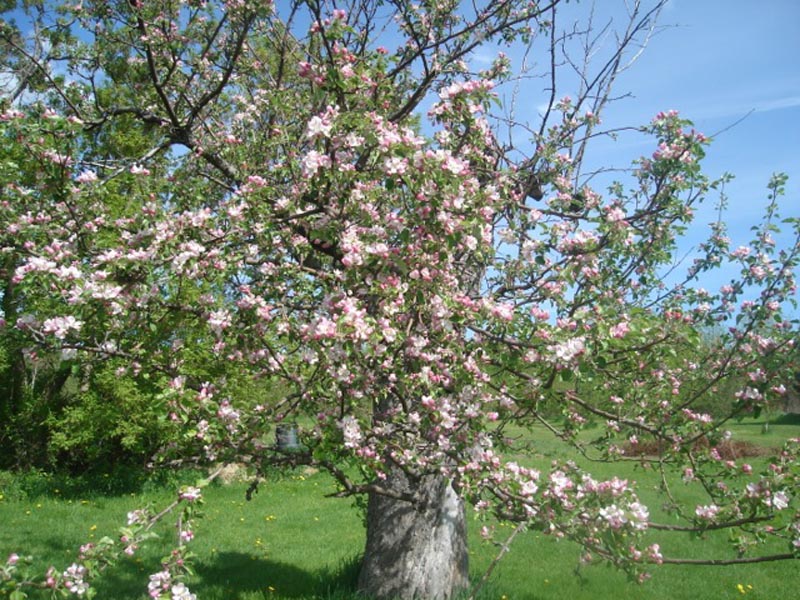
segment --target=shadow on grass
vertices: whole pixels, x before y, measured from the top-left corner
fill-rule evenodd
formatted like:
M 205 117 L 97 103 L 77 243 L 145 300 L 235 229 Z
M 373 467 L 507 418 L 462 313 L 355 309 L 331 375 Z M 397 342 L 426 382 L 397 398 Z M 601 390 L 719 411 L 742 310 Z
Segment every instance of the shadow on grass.
M 740 421 L 736 421 L 736 426 L 757 427 L 763 427 L 767 421 L 770 425 L 789 425 L 796 426 L 800 425 L 800 413 L 785 413 L 780 415 L 775 416 L 765 419 L 763 416 L 758 419 L 744 419 Z
M 344 562 L 336 568 L 310 571 L 304 570 L 290 564 L 236 552 L 222 552 L 212 561 L 198 561 L 196 568 L 197 581 L 192 588 L 200 598 L 217 598 L 234 599 L 243 594 L 261 592 L 266 598 L 272 594 L 286 598 L 315 598 L 354 597 L 360 557 L 356 557 Z
M 536 590 L 528 590 L 520 593 L 519 586 L 512 586 L 514 590 L 505 588 L 501 581 L 494 582 L 490 581 L 480 588 L 476 597 L 479 600 L 495 600 L 504 598 L 508 600 L 542 600 L 543 596 L 538 594 Z M 457 595 L 455 600 L 467 600 L 473 591 L 473 587 Z M 477 584 L 477 580 L 472 582 L 473 586 Z
M 788 425 L 800 425 L 800 413 L 786 413 L 771 421 L 773 424 Z
M 142 562 L 124 561 L 105 572 L 92 583 L 97 588 L 97 598 L 113 598 L 117 600 L 138 600 L 147 598 L 147 587 L 150 575 L 161 570 L 160 560 L 153 558 Z
M 190 590 L 203 600 L 230 600 L 262 598 L 331 599 L 356 599 L 355 587 L 360 558 L 356 557 L 342 563 L 338 568 L 313 571 L 307 571 L 286 563 L 236 552 L 222 552 L 210 560 L 199 559 L 194 563 L 195 575 L 188 580 Z M 141 562 L 124 561 L 108 571 L 95 581 L 99 598 L 112 598 L 116 600 L 141 600 L 147 597 L 148 576 L 160 569 L 160 561 L 155 557 L 150 557 Z
M 176 489 L 182 485 L 193 484 L 196 480 L 206 476 L 206 472 L 199 470 L 159 471 L 149 471 L 142 468 L 121 466 L 107 471 L 91 470 L 75 473 L 64 470 L 58 471 L 49 471 L 33 469 L 19 472 L 9 471 L 0 471 L 0 489 L 6 497 L 16 499 L 34 499 L 45 497 L 76 500 L 90 498 L 110 498 L 124 496 L 134 493 L 149 493 L 164 489 Z

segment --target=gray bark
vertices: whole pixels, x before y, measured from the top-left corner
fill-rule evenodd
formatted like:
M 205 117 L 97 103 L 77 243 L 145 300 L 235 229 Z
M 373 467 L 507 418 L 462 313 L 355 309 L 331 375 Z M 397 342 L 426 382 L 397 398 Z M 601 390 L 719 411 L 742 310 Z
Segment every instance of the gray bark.
M 367 511 L 367 536 L 364 559 L 359 577 L 359 590 L 369 597 L 384 600 L 446 600 L 468 586 L 468 559 L 464 503 L 446 479 L 439 475 L 429 475 L 413 481 L 397 470 L 386 483 L 395 491 L 414 493 L 419 500 L 414 503 L 371 493 Z

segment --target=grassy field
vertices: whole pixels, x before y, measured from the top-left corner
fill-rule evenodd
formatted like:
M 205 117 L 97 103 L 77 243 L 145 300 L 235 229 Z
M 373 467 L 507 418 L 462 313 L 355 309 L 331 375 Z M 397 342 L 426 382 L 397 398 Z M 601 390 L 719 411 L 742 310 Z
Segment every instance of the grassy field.
M 333 490 L 332 481 L 323 473 L 299 472 L 265 482 L 250 503 L 245 500 L 246 483 L 212 486 L 206 490 L 205 518 L 200 521 L 193 549 L 197 555 L 197 576 L 189 584 L 201 600 L 345 599 L 354 597 L 351 591 L 364 536 L 360 514 L 348 500 L 325 499 L 324 494 Z M 656 569 L 652 579 L 644 585 L 630 584 L 624 575 L 605 566 L 580 564 L 578 548 L 569 542 L 557 542 L 534 531 L 518 536 L 509 554 L 503 559 L 480 596 L 485 599 L 541 600 L 618 598 L 621 594 L 627 599 L 739 598 L 768 599 L 797 597 L 800 586 L 800 569 L 795 561 L 732 567 L 664 566 Z M 50 563 L 62 570 L 74 560 L 78 545 L 106 535 L 114 536 L 129 510 L 150 502 L 163 506 L 172 498 L 172 488 L 146 486 L 143 491 L 126 495 L 59 489 L 56 482 L 38 486 L 23 486 L 6 476 L 0 479 L 0 559 L 13 551 L 34 555 L 43 572 Z M 158 541 L 116 567 L 100 582 L 98 599 L 129 600 L 146 599 L 147 575 L 156 571 L 167 546 Z M 727 554 L 725 535 L 693 540 L 681 534 L 662 543 L 665 555 Z M 772 424 L 768 435 L 762 434 L 760 423 L 733 426 L 736 437 L 767 446 L 779 446 L 783 439 L 800 435 L 800 424 Z M 596 465 L 598 477 L 614 473 L 639 482 L 642 496 L 654 507 L 659 507 L 653 474 L 629 464 L 621 473 L 620 466 Z M 497 550 L 477 537 L 478 523 L 473 523 L 470 543 L 473 575 L 477 578 L 485 570 Z M 535 441 L 535 451 L 528 460 L 542 464 L 564 456 L 565 448 L 543 436 Z M 158 533 L 167 541 L 175 534 L 166 524 Z

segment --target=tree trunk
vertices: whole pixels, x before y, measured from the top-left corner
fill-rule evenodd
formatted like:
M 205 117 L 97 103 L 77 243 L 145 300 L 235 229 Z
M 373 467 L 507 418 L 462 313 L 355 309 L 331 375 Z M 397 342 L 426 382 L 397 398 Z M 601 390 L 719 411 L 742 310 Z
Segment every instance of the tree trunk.
M 370 494 L 367 512 L 367 535 L 364 558 L 359 577 L 359 590 L 369 597 L 384 600 L 446 600 L 468 585 L 468 561 L 465 511 L 463 502 L 446 479 L 439 475 L 429 475 L 415 482 L 397 469 L 384 484 L 396 491 L 415 493 L 420 501 L 412 503 L 378 494 Z

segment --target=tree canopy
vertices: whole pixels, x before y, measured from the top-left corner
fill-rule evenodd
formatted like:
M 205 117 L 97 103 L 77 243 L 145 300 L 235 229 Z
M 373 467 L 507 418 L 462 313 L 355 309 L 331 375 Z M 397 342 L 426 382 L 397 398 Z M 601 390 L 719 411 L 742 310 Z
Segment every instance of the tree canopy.
M 748 246 L 731 247 L 722 216 L 684 276 L 675 276 L 677 239 L 691 225 L 694 207 L 721 194 L 700 168 L 709 140 L 679 114 L 665 111 L 637 130 L 653 147 L 617 175 L 588 171 L 588 156 L 613 135 L 600 120 L 618 75 L 652 32 L 661 4 L 633 5 L 609 52 L 594 62 L 604 39 L 591 23 L 560 25 L 562 2 L 297 2 L 110 0 L 61 4 L 42 1 L 15 6 L 2 30 L 4 71 L 12 76 L 0 121 L 3 333 L 16 401 L 36 359 L 86 372 L 112 368 L 148 390 L 148 398 L 175 429 L 160 460 L 193 463 L 247 462 L 260 472 L 276 464 L 323 467 L 338 480 L 341 496 L 368 494 L 411 505 L 420 504 L 427 479 L 438 478 L 477 511 L 577 541 L 590 552 L 638 576 L 651 564 L 682 560 L 636 542 L 647 530 L 737 529 L 733 562 L 760 559 L 750 542 L 779 537 L 786 551 L 765 558 L 794 558 L 799 551 L 797 440 L 790 441 L 766 473 L 755 475 L 742 461 L 724 460 L 717 451 L 727 420 L 755 412 L 784 393 L 777 381 L 797 330 L 781 312 L 794 303 L 799 221 L 778 215 L 785 176 L 771 178 L 763 219 Z M 674 507 L 675 523 L 655 524 L 631 485 L 619 479 L 598 480 L 570 461 L 542 473 L 505 459 L 508 427 L 545 427 L 591 461 L 631 460 L 625 445 L 656 442 L 663 452 L 638 459 L 666 472 L 678 472 L 708 495 L 707 504 Z M 529 84 L 502 51 L 482 70 L 472 58 L 477 48 L 507 46 L 531 52 L 548 101 L 544 112 L 501 105 L 498 90 Z M 76 592 L 107 557 L 130 550 L 157 515 L 136 512 L 120 540 L 108 540 L 47 585 Z M 151 578 L 151 597 L 168 597 L 182 575 L 179 559 Z M 729 380 L 737 383 L 724 410 L 712 415 L 698 409 Z M 271 443 L 276 425 L 296 425 L 301 447 L 287 451 Z M 732 282 L 718 290 L 704 290 L 697 282 L 713 269 L 726 269 Z M 593 444 L 580 443 L 577 433 L 590 421 L 604 428 Z M 200 490 L 182 489 L 179 500 L 189 515 Z M 777 247 L 774 234 L 781 225 L 791 231 L 790 245 Z

